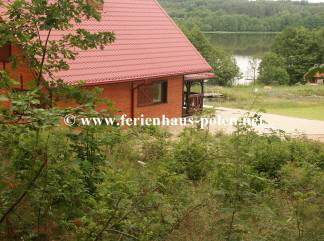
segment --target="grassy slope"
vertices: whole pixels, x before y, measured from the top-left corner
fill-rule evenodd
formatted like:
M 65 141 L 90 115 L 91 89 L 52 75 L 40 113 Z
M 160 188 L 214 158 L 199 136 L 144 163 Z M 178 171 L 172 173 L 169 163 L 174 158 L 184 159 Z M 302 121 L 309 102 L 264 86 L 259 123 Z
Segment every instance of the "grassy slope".
M 299 117 L 311 119 L 324 120 L 324 85 L 320 85 L 316 86 L 279 86 L 273 87 L 273 91 L 269 92 L 264 91 L 262 86 L 255 87 L 260 91 L 256 93 L 252 92 L 253 87 L 249 86 L 226 88 L 216 86 L 212 87 L 207 87 L 207 92 L 221 93 L 225 95 L 225 101 L 208 102 L 205 104 L 221 107 L 227 107 L 245 109 L 250 109 L 254 104 L 253 110 L 263 110 L 266 112 L 276 114 Z M 314 95 L 323 97 L 317 99 Z

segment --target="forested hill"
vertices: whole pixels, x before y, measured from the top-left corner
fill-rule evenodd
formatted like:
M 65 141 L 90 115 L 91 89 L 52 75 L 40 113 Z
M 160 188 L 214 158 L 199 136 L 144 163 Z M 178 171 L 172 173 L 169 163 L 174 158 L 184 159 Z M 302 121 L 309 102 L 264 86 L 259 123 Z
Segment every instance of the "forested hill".
M 166 9 L 173 19 L 189 28 L 195 24 L 205 31 L 255 31 L 259 32 L 263 31 L 278 32 L 289 26 L 303 26 L 312 29 L 324 26 L 324 3 L 309 3 L 306 1 L 297 2 L 289 1 L 259 1 L 237 0 L 158 0 Z

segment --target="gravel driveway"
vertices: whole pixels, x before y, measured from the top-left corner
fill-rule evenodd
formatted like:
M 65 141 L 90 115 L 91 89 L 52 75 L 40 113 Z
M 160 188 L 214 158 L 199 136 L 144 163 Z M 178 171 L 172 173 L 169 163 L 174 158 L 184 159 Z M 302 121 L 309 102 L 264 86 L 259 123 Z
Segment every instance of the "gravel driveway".
M 324 121 L 285 116 L 265 113 L 259 113 L 262 117 L 267 123 L 267 124 L 256 126 L 255 129 L 260 133 L 269 133 L 272 131 L 269 129 L 278 130 L 283 130 L 288 134 L 294 136 L 300 135 L 302 134 L 307 136 L 308 138 L 324 142 Z M 238 118 L 244 116 L 244 114 L 248 112 L 247 110 L 227 108 L 216 108 L 216 115 L 218 115 L 223 119 Z M 225 132 L 230 133 L 234 131 L 234 127 L 229 125 L 228 126 L 218 125 L 211 125 L 210 128 L 211 131 L 219 131 L 221 130 Z M 168 128 L 172 133 L 176 134 L 180 132 L 183 127 L 177 126 L 173 126 Z M 214 107 L 206 106 L 203 108 L 212 108 Z
M 282 130 L 291 135 L 298 135 L 303 134 L 307 136 L 308 138 L 323 141 L 324 143 L 324 121 L 307 119 L 301 118 L 278 115 L 265 113 L 260 113 L 261 117 L 268 123 L 264 125 L 260 125 L 255 128 L 259 133 L 269 133 L 270 129 L 277 130 Z M 223 118 L 231 118 L 235 117 L 238 118 L 242 116 L 247 112 L 246 110 L 226 108 L 216 108 L 216 115 L 220 115 Z M 221 129 L 225 131 L 232 131 L 235 129 L 231 126 L 214 126 L 210 128 L 217 130 Z

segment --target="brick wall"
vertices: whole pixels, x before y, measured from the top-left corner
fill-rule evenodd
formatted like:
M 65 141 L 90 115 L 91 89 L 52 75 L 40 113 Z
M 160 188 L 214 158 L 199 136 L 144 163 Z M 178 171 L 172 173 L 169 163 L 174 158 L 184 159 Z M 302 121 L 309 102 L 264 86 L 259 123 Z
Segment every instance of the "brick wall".
M 164 115 L 169 118 L 178 117 L 182 117 L 183 80 L 183 76 L 174 76 L 158 79 L 155 80 L 167 80 L 168 84 L 167 103 L 163 103 L 150 106 L 138 107 L 137 98 L 138 86 L 146 82 L 144 81 L 134 81 L 134 117 L 141 117 L 142 113 L 146 117 L 155 118 Z M 116 103 L 115 107 L 122 112 L 117 115 L 125 114 L 130 118 L 132 114 L 132 89 L 133 87 L 132 82 L 126 82 L 124 83 L 120 83 L 101 85 L 98 87 L 103 88 L 103 92 L 102 96 L 110 99 L 111 101 Z M 31 70 L 29 69 L 27 64 L 22 64 L 16 69 L 12 75 L 13 78 L 20 82 L 21 76 L 23 80 L 23 88 L 28 89 L 27 83 L 35 80 L 35 76 Z M 76 105 L 71 102 L 61 102 L 57 105 L 64 107 Z M 20 50 L 16 46 L 12 46 L 12 55 L 19 55 Z M 11 64 L 5 63 L 0 63 L 0 69 L 9 69 Z M 17 88 L 21 88 L 20 84 L 15 87 Z M 151 79 L 146 81 L 152 81 Z M 94 88 L 93 86 L 88 88 Z M 100 105 L 98 108 L 102 108 Z
M 22 63 L 18 65 L 18 67 L 14 70 L 16 71 L 10 71 L 10 76 L 20 84 L 18 84 L 13 87 L 20 89 L 20 88 L 27 89 L 28 89 L 28 83 L 35 80 L 35 76 L 33 72 L 29 69 L 28 65 L 24 63 Z M 14 55 L 18 56 L 18 58 L 20 58 L 20 54 L 21 52 L 19 48 L 15 46 L 11 46 L 11 54 Z M 10 70 L 11 65 L 10 63 L 0 62 L 0 70 Z M 1 101 L 0 104 L 7 107 L 10 105 L 7 101 Z M 6 90 L 0 89 L 0 92 L 3 94 Z
M 145 83 L 145 81 L 135 81 L 134 84 L 134 117 L 136 118 L 141 117 L 142 113 L 146 117 L 155 118 L 164 115 L 169 118 L 178 117 L 182 117 L 183 80 L 183 76 L 176 76 L 167 78 L 155 79 L 158 80 L 168 80 L 168 84 L 167 103 L 163 103 L 150 106 L 138 107 L 137 98 L 138 86 Z M 130 118 L 132 114 L 132 82 L 126 82 L 124 83 L 118 83 L 102 85 L 98 86 L 98 87 L 103 89 L 102 97 L 107 97 L 110 101 L 114 102 L 116 108 L 122 112 L 116 114 L 119 115 L 126 114 Z M 59 106 L 65 107 L 73 105 L 69 102 L 65 103 L 60 103 Z M 98 109 L 104 108 L 102 106 L 98 106 Z M 95 87 L 89 87 L 90 89 Z
M 23 86 L 22 86 L 24 89 L 28 89 L 28 82 L 33 81 L 35 80 L 35 76 L 33 72 L 29 69 L 28 65 L 24 63 L 23 63 L 19 65 L 18 66 L 15 70 L 16 71 L 11 71 L 11 77 L 15 79 L 19 84 L 22 76 L 23 83 Z M 12 55 L 20 56 L 20 49 L 16 46 L 11 46 Z M 9 63 L 5 63 L 1 62 L 0 65 L 0 70 L 10 70 L 11 66 Z M 21 84 L 16 85 L 18 86 L 14 86 L 17 88 L 21 88 L 21 85 Z
M 150 106 L 138 107 L 137 102 L 137 94 L 138 90 L 135 88 L 135 117 L 140 117 L 142 113 L 146 117 L 155 118 L 159 118 L 163 115 L 169 118 L 182 117 L 183 93 L 183 76 L 175 76 L 171 77 L 163 78 L 157 80 L 168 80 L 168 84 L 167 103 L 163 103 Z M 143 81 L 138 81 L 134 83 L 136 87 L 144 82 Z

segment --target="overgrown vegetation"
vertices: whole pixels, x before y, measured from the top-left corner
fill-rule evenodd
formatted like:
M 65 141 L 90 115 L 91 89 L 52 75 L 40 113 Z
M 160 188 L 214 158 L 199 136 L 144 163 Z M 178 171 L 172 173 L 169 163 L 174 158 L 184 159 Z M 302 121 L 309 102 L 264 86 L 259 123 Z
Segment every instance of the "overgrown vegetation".
M 0 146 L 1 159 L 0 200 L 0 215 L 9 214 L 0 222 L 0 240 L 7 240 L 204 240 L 320 240 L 323 235 L 323 181 L 324 149 L 322 144 L 303 139 L 292 139 L 280 133 L 258 136 L 250 127 L 238 127 L 236 132 L 231 135 L 213 134 L 195 127 L 186 128 L 177 138 L 170 138 L 168 131 L 154 127 L 134 127 L 125 131 L 109 127 L 88 127 L 80 129 L 76 127 L 44 129 L 35 125 L 1 125 Z M 10 209 L 27 189 L 27 192 L 19 204 Z
M 55 77 L 55 72 L 68 68 L 67 62 L 57 56 L 74 59 L 77 54 L 69 49 L 70 45 L 84 50 L 104 47 L 115 39 L 113 33 L 90 33 L 81 29 L 74 35 L 69 34 L 63 40 L 43 41 L 37 33 L 43 29 L 50 37 L 52 30 L 66 30 L 71 28 L 71 24 L 88 18 L 100 20 L 100 13 L 96 12 L 94 6 L 80 1 L 62 1 L 17 1 L 8 6 L 8 19 L 1 27 L 1 44 L 8 42 L 24 46 L 22 56 L 12 56 L 13 69 L 28 58 L 31 69 L 36 70 L 37 77 L 27 92 L 12 92 L 17 82 L 10 74 L 11 70 L 1 71 L 0 146 L 0 240 L 85 240 L 287 240 L 321 240 L 323 236 L 323 174 L 324 150 L 322 144 L 301 138 L 292 139 L 280 132 L 259 136 L 249 127 L 239 125 L 231 136 L 221 133 L 213 134 L 194 126 L 187 128 L 176 138 L 165 130 L 155 127 L 133 127 L 124 131 L 114 126 L 61 126 L 62 117 L 69 113 L 79 117 L 105 117 L 113 115 L 116 111 L 111 103 L 100 97 L 100 90 L 86 91 L 78 86 L 68 86 Z M 62 109 L 55 105 L 57 100 L 74 100 L 79 107 Z M 101 112 L 95 110 L 95 105 L 107 105 Z M 51 98 L 44 90 L 52 91 L 55 98 Z M 51 77 L 52 82 L 45 81 L 44 74 Z M 85 35 L 93 41 L 83 41 Z

